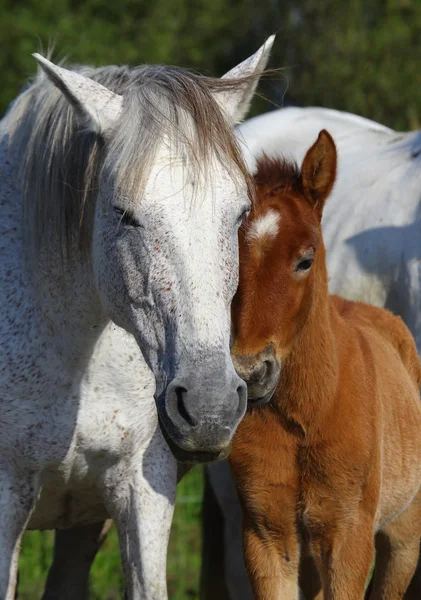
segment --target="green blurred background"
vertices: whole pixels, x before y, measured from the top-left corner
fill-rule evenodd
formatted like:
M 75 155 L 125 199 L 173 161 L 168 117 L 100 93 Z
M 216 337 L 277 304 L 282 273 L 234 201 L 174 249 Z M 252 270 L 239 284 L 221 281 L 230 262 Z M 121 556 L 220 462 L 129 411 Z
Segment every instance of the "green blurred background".
M 421 102 L 419 90 L 421 79 L 421 0 L 152 0 L 0 0 L 0 36 L 2 51 L 0 55 L 0 114 L 20 89 L 25 79 L 34 72 L 35 65 L 31 53 L 55 43 L 55 59 L 67 58 L 69 62 L 88 63 L 96 65 L 116 64 L 170 63 L 219 75 L 254 51 L 270 33 L 277 32 L 278 36 L 271 66 L 285 66 L 283 76 L 265 86 L 265 93 L 278 104 L 282 103 L 286 89 L 286 100 L 298 105 L 322 105 L 355 112 L 396 128 L 405 129 L 418 127 Z M 268 105 L 257 102 L 253 112 L 269 109 Z
M 319 105 L 354 112 L 401 130 L 420 128 L 421 102 L 421 0 L 152 0 L 0 0 L 0 74 L 0 115 L 36 69 L 32 52 L 55 46 L 53 59 L 94 65 L 156 63 L 174 64 L 199 70 L 204 73 L 220 75 L 256 50 L 268 35 L 274 32 L 278 34 L 270 67 L 284 67 L 282 73 L 263 84 L 262 90 L 270 102 L 257 98 L 253 106 L 252 115 L 284 104 Z M 174 600 L 197 599 L 200 561 L 200 515 L 203 484 L 203 470 L 197 467 L 178 486 L 176 510 L 170 546 L 168 575 L 170 598 Z M 52 532 L 32 532 L 25 535 L 20 563 L 20 598 L 32 600 L 40 597 L 51 556 Z M 96 560 L 92 576 L 92 599 L 115 600 L 123 598 L 123 583 L 116 535 L 113 529 Z

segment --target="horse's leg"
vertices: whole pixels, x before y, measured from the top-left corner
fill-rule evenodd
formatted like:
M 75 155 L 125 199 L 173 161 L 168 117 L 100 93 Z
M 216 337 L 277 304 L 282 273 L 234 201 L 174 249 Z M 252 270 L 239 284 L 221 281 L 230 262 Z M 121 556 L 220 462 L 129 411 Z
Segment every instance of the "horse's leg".
M 0 599 L 5 600 L 14 600 L 17 580 L 17 570 L 21 538 L 36 501 L 38 493 L 38 485 L 33 476 L 20 473 L 11 473 L 6 469 L 0 469 Z
M 416 567 L 419 551 L 419 542 L 413 539 L 412 543 L 402 545 L 398 544 L 394 540 L 383 534 L 378 534 L 376 541 L 376 562 L 371 591 L 370 600 L 396 600 L 404 598 L 404 596 Z
M 218 533 L 218 537 L 223 543 L 220 553 L 224 558 L 224 571 L 226 588 L 220 600 L 252 600 L 253 596 L 244 561 L 242 514 L 242 510 L 228 461 L 218 462 L 207 466 L 209 481 L 222 514 L 222 520 L 218 523 L 223 530 Z M 219 548 L 215 547 L 213 557 L 218 552 Z M 214 565 L 210 564 L 207 569 L 212 570 Z
M 157 431 L 144 455 L 131 457 L 129 464 L 120 464 L 108 472 L 103 483 L 104 500 L 109 512 L 117 527 L 126 582 L 126 600 L 167 600 L 166 568 L 167 548 L 174 507 L 177 475 L 177 464 L 161 435 Z
M 372 585 L 370 600 L 395 600 L 403 598 L 410 583 L 418 562 L 421 528 L 421 521 L 420 501 L 416 498 L 412 505 L 403 513 L 376 536 L 376 562 Z M 420 599 L 419 595 L 407 595 L 406 597 Z M 408 589 L 408 594 L 413 593 Z
M 312 551 L 320 574 L 323 587 L 323 599 L 328 600 L 361 600 L 364 596 L 365 587 L 374 555 L 374 525 L 363 515 L 357 515 L 352 518 L 353 523 L 358 523 L 358 527 L 352 526 L 345 522 L 342 527 L 337 524 L 327 525 L 325 531 L 316 530 L 312 531 Z
M 63 530 L 56 530 L 53 563 L 49 571 L 45 589 L 42 600 L 87 600 L 89 596 L 89 572 L 95 557 L 107 534 L 112 524 L 111 519 L 100 523 Z
M 205 600 L 252 600 L 253 596 L 243 558 L 242 511 L 228 461 L 209 464 L 206 469 L 207 478 L 204 492 L 203 511 L 203 544 L 200 599 Z M 321 600 L 323 596 L 320 579 L 316 565 L 311 557 L 304 557 L 300 564 L 300 598 L 307 600 Z M 224 565 L 220 562 L 224 558 Z
M 72 600 L 76 598 L 84 600 L 89 598 L 89 574 L 94 560 L 112 525 L 112 519 L 92 525 L 71 528 L 64 530 L 56 530 L 53 563 L 49 571 L 44 594 L 41 600 Z M 191 465 L 180 464 L 178 470 L 178 481 L 191 469 Z
M 231 600 L 225 581 L 224 554 L 224 518 L 210 483 L 208 469 L 205 469 L 205 482 L 202 509 L 202 554 L 200 584 L 200 600 Z

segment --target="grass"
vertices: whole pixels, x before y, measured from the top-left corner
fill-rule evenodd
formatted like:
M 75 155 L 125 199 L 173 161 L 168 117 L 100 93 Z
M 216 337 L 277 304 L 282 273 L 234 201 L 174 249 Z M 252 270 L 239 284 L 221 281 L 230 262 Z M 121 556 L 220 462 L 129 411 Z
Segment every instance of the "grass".
M 199 596 L 199 584 L 201 537 L 200 516 L 203 487 L 203 469 L 197 467 L 184 477 L 177 489 L 177 499 L 169 547 L 167 575 L 169 596 L 170 600 L 197 600 Z M 26 532 L 23 539 L 19 565 L 19 600 L 33 600 L 41 598 L 49 566 L 51 562 L 53 545 L 53 533 L 48 531 L 44 532 Z M 113 527 L 95 561 L 91 573 L 91 600 L 122 600 L 124 596 L 124 582 L 119 553 L 117 534 Z

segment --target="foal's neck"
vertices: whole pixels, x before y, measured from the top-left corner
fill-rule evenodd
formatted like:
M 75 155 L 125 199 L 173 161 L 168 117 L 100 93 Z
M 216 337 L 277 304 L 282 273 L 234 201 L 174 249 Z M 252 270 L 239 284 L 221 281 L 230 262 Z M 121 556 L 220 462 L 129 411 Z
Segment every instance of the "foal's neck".
M 308 318 L 302 329 L 296 337 L 292 350 L 282 365 L 280 380 L 276 394 L 276 404 L 286 417 L 299 424 L 304 435 L 321 422 L 332 406 L 337 385 L 338 368 L 333 319 L 335 318 L 334 308 L 329 295 L 327 274 L 324 247 L 314 265 L 315 273 L 315 280 L 312 296 L 312 304 Z

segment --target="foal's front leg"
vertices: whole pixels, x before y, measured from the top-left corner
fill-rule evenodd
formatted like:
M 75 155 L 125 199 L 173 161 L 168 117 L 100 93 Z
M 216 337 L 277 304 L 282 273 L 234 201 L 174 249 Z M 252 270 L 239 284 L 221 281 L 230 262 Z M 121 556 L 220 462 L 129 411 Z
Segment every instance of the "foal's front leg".
M 419 600 L 421 597 L 421 544 L 419 550 L 419 554 L 418 563 L 416 569 L 409 586 L 406 591 L 404 596 L 404 600 Z
M 408 588 L 412 577 L 416 569 L 419 556 L 419 546 L 421 534 L 421 495 L 419 493 L 410 506 L 393 521 L 388 524 L 376 537 L 376 562 L 370 600 L 395 600 L 410 599 L 419 600 L 420 594 L 416 592 L 416 581 L 412 584 L 412 589 Z
M 355 516 L 352 525 L 350 522 L 330 527 L 329 525 L 324 526 L 322 535 L 319 530 L 312 535 L 312 551 L 321 576 L 324 600 L 362 600 L 374 555 L 374 538 L 373 523 L 363 517 L 359 518 Z
M 126 582 L 126 600 L 167 600 L 166 570 L 167 548 L 174 507 L 177 476 L 177 464 L 161 435 L 158 431 L 154 436 L 146 453 L 142 455 L 131 457 L 129 464 L 120 464 L 104 479 L 104 499 L 109 512 L 117 527 Z
M 244 533 L 244 550 L 246 565 L 254 595 L 256 600 L 299 600 L 298 575 L 299 553 L 298 540 L 296 534 L 283 539 L 276 535 L 265 533 L 257 530 L 246 521 Z
M 298 578 L 300 555 L 299 541 L 296 529 L 295 510 L 295 502 L 293 498 L 289 503 L 285 497 L 281 504 L 276 501 L 272 509 L 268 507 L 264 510 L 259 510 L 259 515 L 249 513 L 245 510 L 244 521 L 244 553 L 246 565 L 252 589 L 256 600 L 298 600 L 299 596 Z

